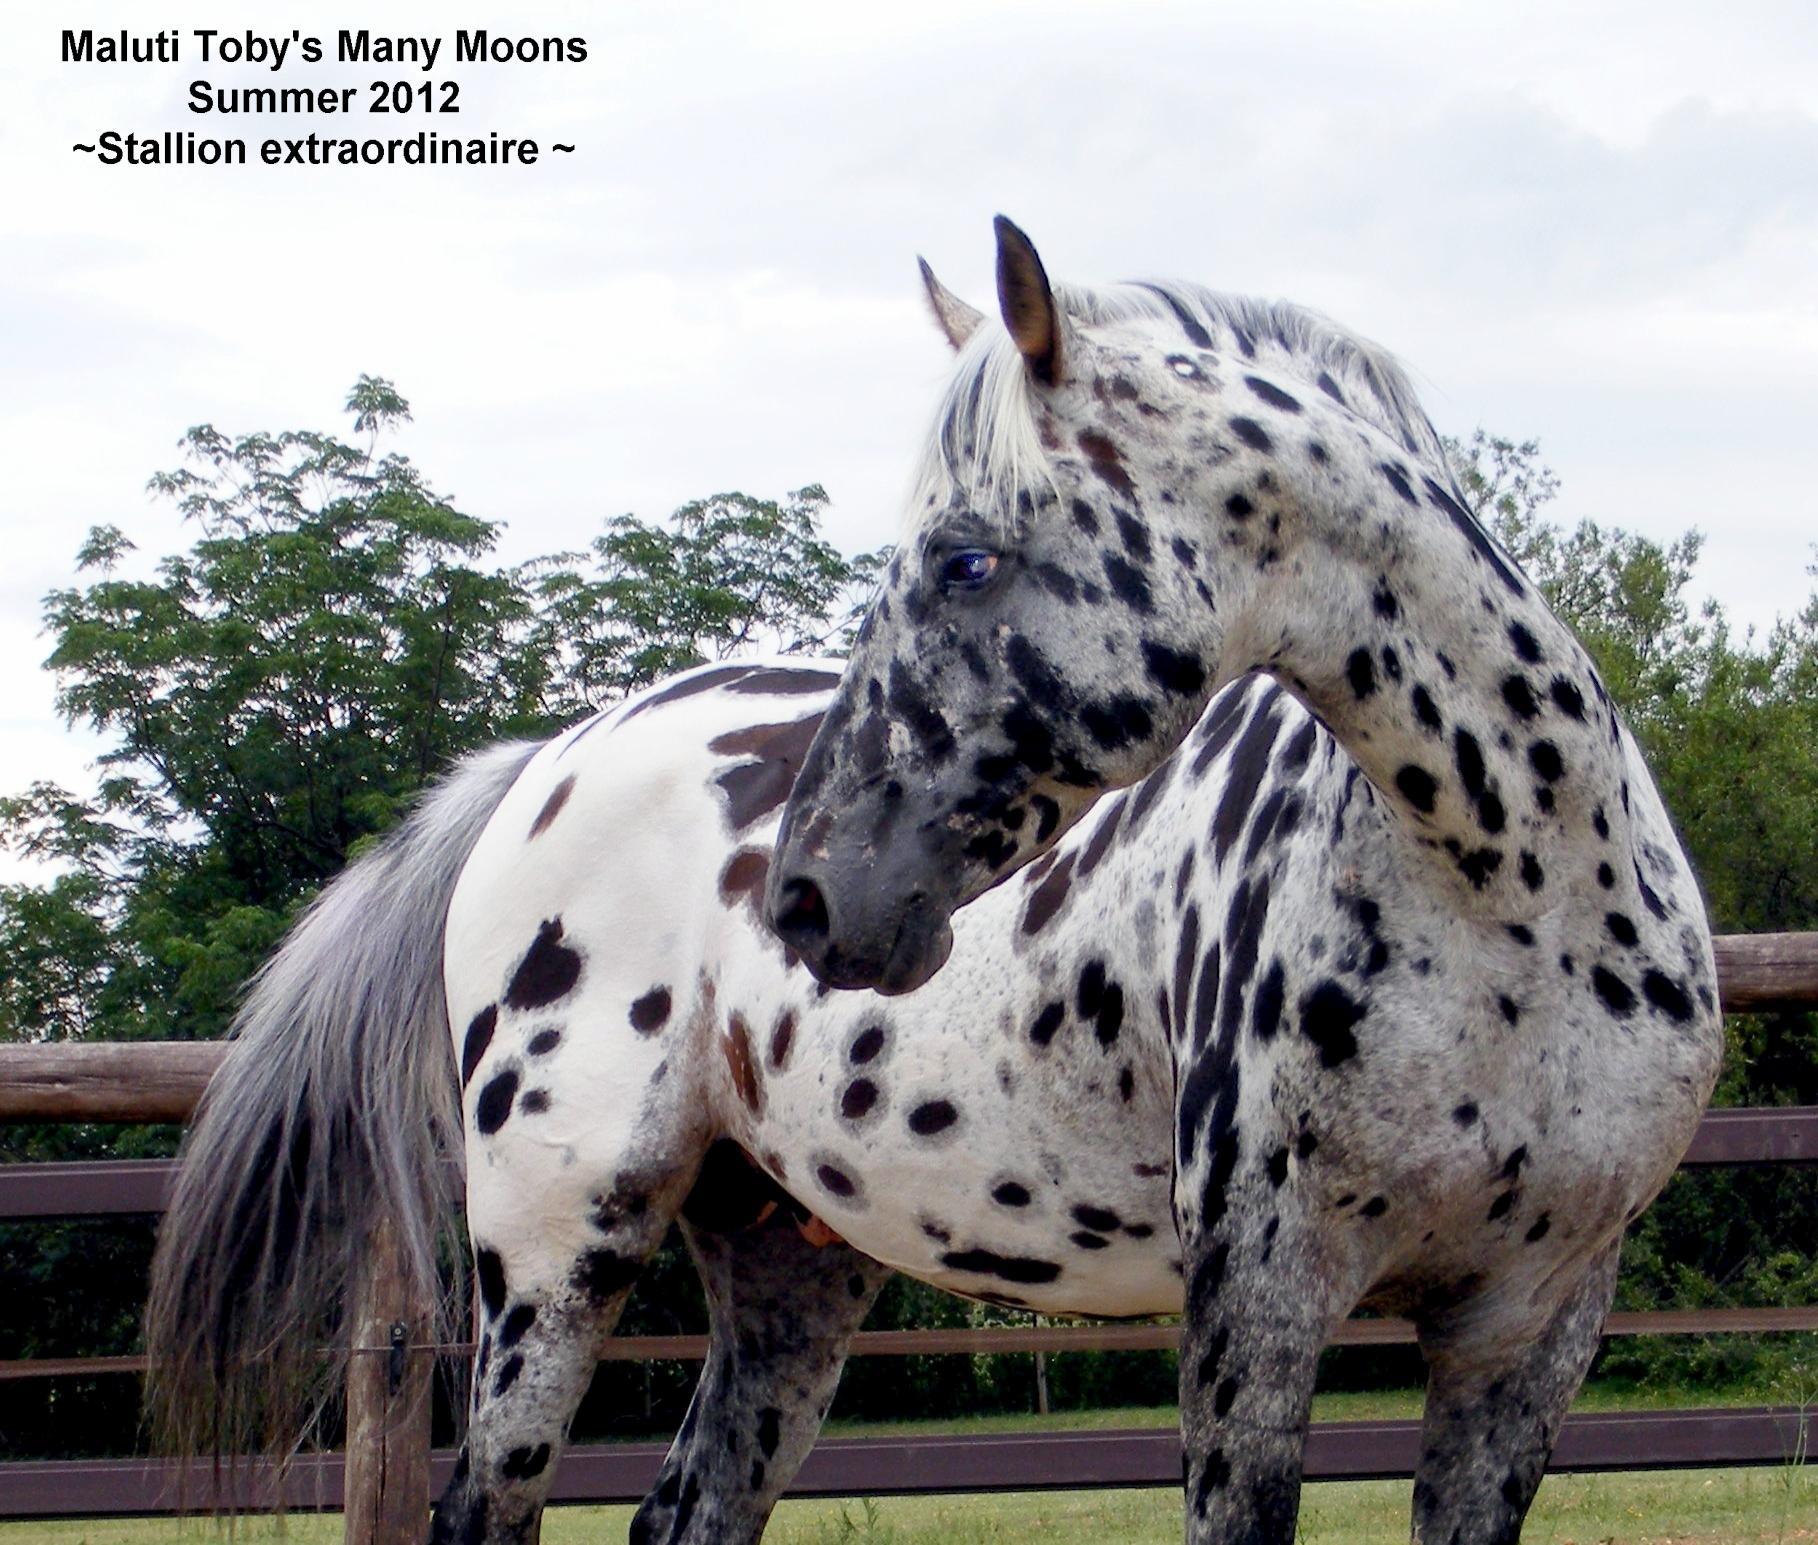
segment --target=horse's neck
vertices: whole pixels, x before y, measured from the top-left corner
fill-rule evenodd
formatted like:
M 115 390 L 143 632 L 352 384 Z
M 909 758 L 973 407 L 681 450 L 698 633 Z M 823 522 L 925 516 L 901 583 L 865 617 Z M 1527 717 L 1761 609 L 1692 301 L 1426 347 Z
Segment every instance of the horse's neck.
M 1352 436 L 1351 464 L 1307 498 L 1302 543 L 1256 572 L 1227 637 L 1225 676 L 1252 669 L 1271 673 L 1319 714 L 1384 797 L 1412 854 L 1456 907 L 1510 924 L 1554 910 L 1566 893 L 1628 875 L 1628 759 L 1614 711 L 1583 648 L 1443 487 L 1404 455 Z

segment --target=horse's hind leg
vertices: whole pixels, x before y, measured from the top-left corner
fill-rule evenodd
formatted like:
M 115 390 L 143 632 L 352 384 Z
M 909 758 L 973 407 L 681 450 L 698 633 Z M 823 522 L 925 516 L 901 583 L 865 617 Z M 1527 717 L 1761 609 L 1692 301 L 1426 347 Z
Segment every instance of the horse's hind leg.
M 1429 1366 L 1420 1458 L 1414 1491 L 1413 1538 L 1419 1545 L 1516 1545 L 1562 1422 L 1595 1353 L 1614 1289 L 1618 1250 L 1614 1244 L 1588 1265 L 1579 1283 L 1538 1336 L 1493 1335 L 1491 1326 L 1465 1312 L 1467 1330 L 1423 1329 L 1422 1344 Z
M 684 1231 L 710 1302 L 710 1351 L 692 1402 L 653 1491 L 640 1506 L 629 1535 L 634 1545 L 664 1542 L 727 1545 L 758 1541 L 776 1501 L 814 1443 L 839 1380 L 849 1343 L 891 1271 L 839 1242 L 816 1247 L 806 1242 L 793 1222 L 781 1210 L 761 1226 L 723 1234 L 684 1221 Z
M 468 1429 L 454 1475 L 436 1507 L 430 1535 L 432 1545 L 530 1545 L 539 1538 L 542 1509 L 569 1423 L 593 1376 L 601 1343 L 613 1331 L 640 1267 L 660 1243 L 681 1199 L 667 1178 L 647 1189 L 630 1173 L 595 1195 L 494 1185 L 469 1196 L 482 1327 L 475 1363 Z

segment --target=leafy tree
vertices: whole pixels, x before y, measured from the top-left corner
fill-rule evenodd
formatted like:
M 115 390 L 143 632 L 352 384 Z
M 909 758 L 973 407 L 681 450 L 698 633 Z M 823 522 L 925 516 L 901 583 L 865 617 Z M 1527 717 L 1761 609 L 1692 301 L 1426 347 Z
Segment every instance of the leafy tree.
M 849 561 L 817 534 L 829 497 L 819 485 L 809 485 L 775 502 L 735 492 L 689 502 L 675 512 L 668 526 L 651 525 L 627 514 L 611 521 L 585 554 L 565 554 L 531 563 L 522 570 L 539 607 L 530 646 L 544 658 L 561 661 L 559 716 L 597 709 L 632 690 L 704 660 L 725 658 L 759 648 L 792 651 L 843 647 L 856 618 L 857 599 L 870 594 L 883 554 L 862 554 Z M 591 572 L 574 566 L 590 559 Z
M 62 861 L 67 873 L 37 896 L 10 895 L 0 932 L 29 951 L 12 922 L 35 907 L 44 940 L 109 945 L 83 1021 L 39 1015 L 33 1002 L 5 1002 L 5 1033 L 189 1036 L 219 1033 L 240 983 L 278 938 L 296 902 L 339 869 L 356 843 L 391 824 L 408 795 L 449 756 L 503 732 L 533 728 L 547 665 L 516 648 L 531 608 L 510 579 L 479 567 L 497 528 L 453 510 L 401 455 L 378 453 L 380 438 L 408 417 L 407 405 L 386 382 L 363 377 L 347 399 L 360 445 L 314 431 L 228 437 L 204 424 L 183 436 L 184 466 L 151 479 L 152 490 L 174 501 L 199 534 L 190 551 L 163 559 L 150 578 L 125 575 L 133 546 L 117 527 L 93 530 L 76 558 L 90 583 L 53 592 L 45 604 L 61 711 L 112 737 L 98 791 L 86 801 L 44 784 L 0 805 L 0 827 L 18 850 Z M 36 972 L 7 970 L 15 985 Z

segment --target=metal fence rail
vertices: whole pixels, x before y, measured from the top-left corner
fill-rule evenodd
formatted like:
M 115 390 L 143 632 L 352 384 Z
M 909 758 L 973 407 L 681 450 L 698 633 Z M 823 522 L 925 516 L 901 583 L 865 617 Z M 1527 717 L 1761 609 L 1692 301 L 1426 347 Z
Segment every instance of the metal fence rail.
M 788 1494 L 798 1497 L 1179 1486 L 1181 1467 L 1180 1434 L 1173 1428 L 823 1439 L 807 1458 Z M 1804 1457 L 1810 1414 L 1794 1407 L 1752 1407 L 1693 1411 L 1583 1414 L 1567 1417 L 1549 1469 L 1554 1472 L 1782 1464 Z M 180 1465 L 169 1460 L 93 1460 L 0 1464 L 0 1505 L 9 1517 L 96 1517 L 171 1512 L 184 1482 Z M 1418 1421 L 1314 1423 L 1306 1451 L 1306 1478 L 1315 1481 L 1400 1478 L 1411 1476 L 1420 1450 Z M 577 1446 L 565 1451 L 550 1494 L 556 1503 L 632 1503 L 653 1486 L 667 1445 L 656 1442 Z M 342 1503 L 345 1461 L 338 1453 L 294 1461 L 279 1493 L 273 1470 L 261 1461 L 241 1466 L 222 1500 L 244 1510 L 282 1504 L 291 1509 L 337 1509 Z M 440 1489 L 453 1469 L 454 1451 L 438 1450 L 430 1458 L 431 1485 Z M 186 1489 L 193 1499 L 207 1476 L 192 1470 Z

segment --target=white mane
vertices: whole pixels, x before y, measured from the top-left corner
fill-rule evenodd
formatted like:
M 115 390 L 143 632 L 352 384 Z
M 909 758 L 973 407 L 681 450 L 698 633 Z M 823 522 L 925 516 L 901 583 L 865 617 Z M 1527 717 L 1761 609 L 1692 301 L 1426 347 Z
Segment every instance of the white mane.
M 1421 407 L 1409 379 L 1389 352 L 1312 310 L 1292 303 L 1225 294 L 1201 285 L 1171 281 L 1097 287 L 1059 286 L 1054 293 L 1065 314 L 1084 328 L 1158 318 L 1186 331 L 1198 328 L 1220 352 L 1286 366 L 1312 386 L 1323 373 L 1337 387 L 1346 405 L 1392 438 L 1449 485 L 1452 480 L 1438 435 Z M 1028 373 L 1006 331 L 987 320 L 967 343 L 937 413 L 936 425 L 915 475 L 910 506 L 912 522 L 946 506 L 957 491 L 986 505 L 977 512 L 990 518 L 1011 519 L 1008 500 L 1020 489 L 1047 483 L 1047 458 L 1037 438 Z M 965 487 L 958 480 L 961 465 L 969 466 Z M 1183 335 L 1182 349 L 1199 346 Z

